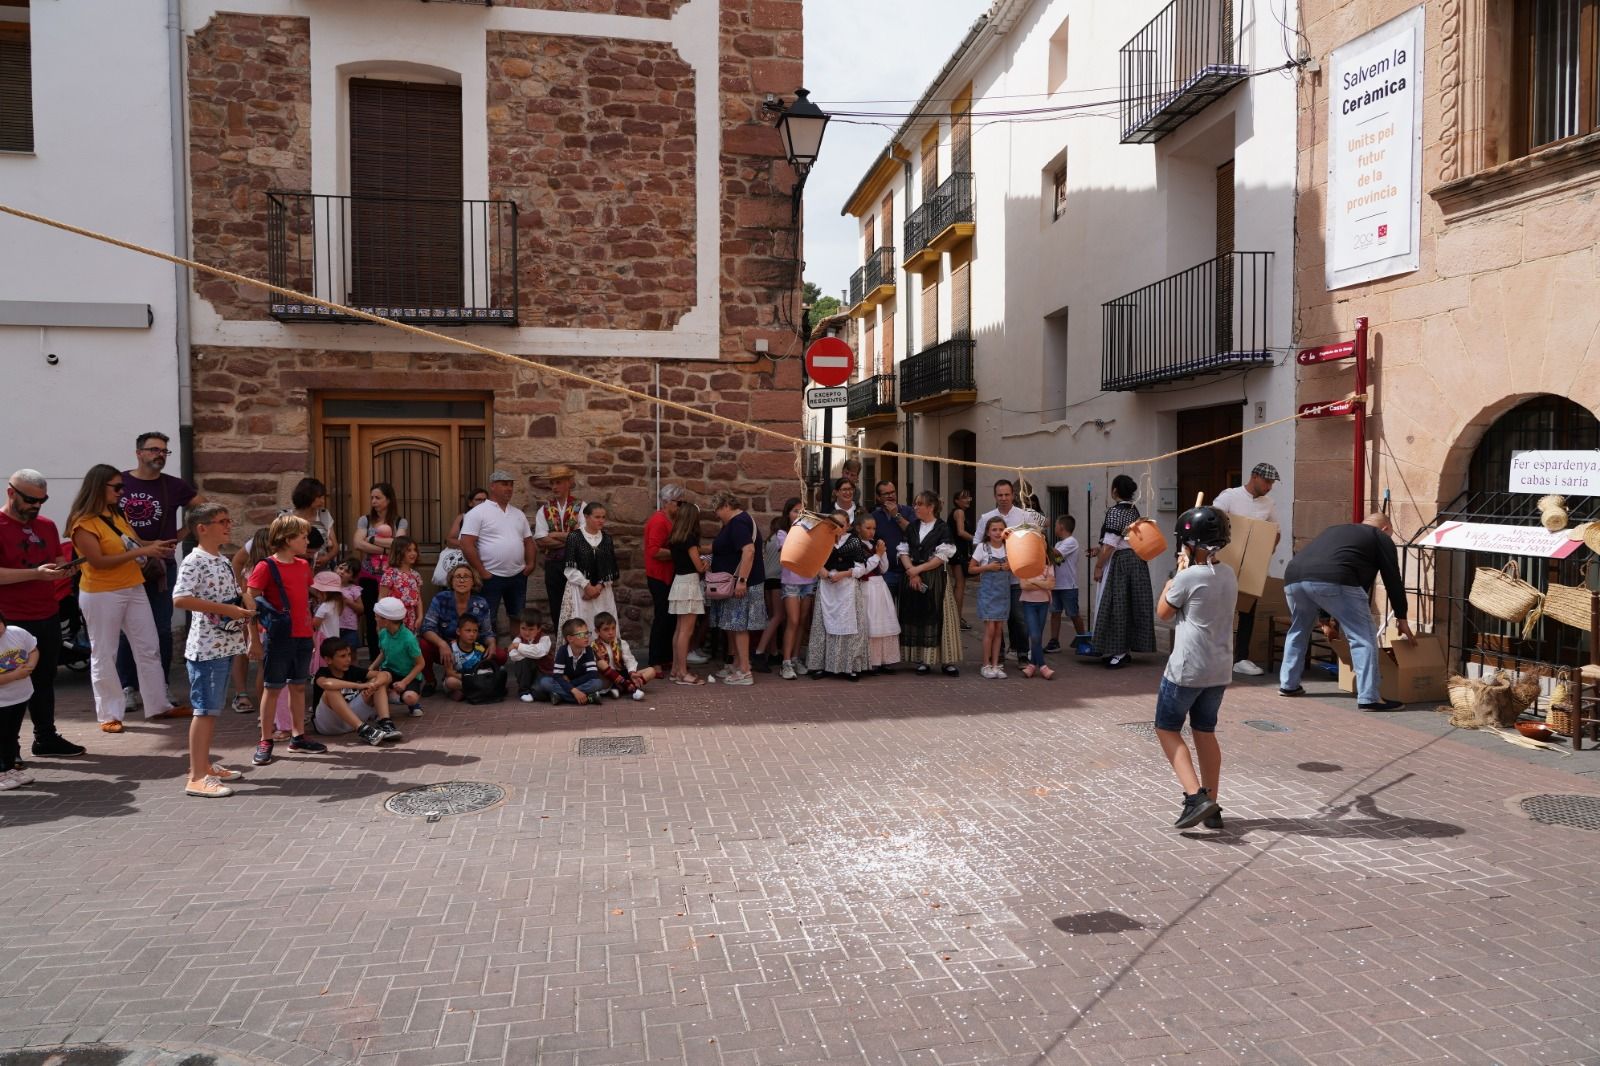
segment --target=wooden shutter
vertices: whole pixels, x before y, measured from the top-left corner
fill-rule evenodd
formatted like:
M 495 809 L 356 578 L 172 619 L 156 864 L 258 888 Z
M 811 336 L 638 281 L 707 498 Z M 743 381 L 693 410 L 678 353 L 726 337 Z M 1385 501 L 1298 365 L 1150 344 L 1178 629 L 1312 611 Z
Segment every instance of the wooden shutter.
M 1231 254 L 1235 251 L 1234 162 L 1230 160 L 1216 169 L 1216 275 L 1215 317 L 1216 351 L 1221 354 L 1234 351 L 1234 308 L 1235 264 Z
M 972 168 L 971 161 L 971 129 L 970 98 L 951 112 L 952 168 L 952 173 L 970 173 Z
M 463 303 L 463 197 L 460 87 L 354 78 L 350 84 L 350 143 L 351 161 L 353 300 L 359 305 L 456 308 Z
M 876 340 L 875 324 L 869 319 L 864 330 L 864 342 L 862 346 L 862 356 L 860 370 L 860 376 L 863 380 L 872 375 L 872 354 L 875 350 Z
M 922 348 L 925 350 L 936 345 L 939 341 L 938 291 L 937 269 L 925 272 L 924 277 L 929 279 L 923 287 L 921 297 L 921 326 Z
M 0 22 L 0 150 L 32 152 L 34 147 L 31 78 L 31 45 L 28 23 Z
M 893 222 L 894 218 L 893 197 L 891 193 L 883 199 L 880 210 L 880 227 L 881 235 L 880 246 L 892 247 L 895 242 Z M 893 264 L 886 264 L 887 267 Z
M 951 337 L 956 338 L 970 338 L 970 262 L 964 261 L 957 265 L 953 265 L 951 275 Z
M 938 167 L 938 131 L 934 130 L 923 142 L 921 157 L 921 167 L 923 202 L 926 203 L 936 192 L 939 184 Z
M 869 215 L 864 226 L 863 237 L 863 263 L 868 262 L 877 246 L 876 241 L 877 226 L 875 216 Z
M 893 352 L 894 332 L 894 307 L 887 305 L 883 308 L 882 327 L 880 333 L 880 350 L 878 354 L 878 364 L 877 374 L 888 374 L 893 372 L 894 362 Z

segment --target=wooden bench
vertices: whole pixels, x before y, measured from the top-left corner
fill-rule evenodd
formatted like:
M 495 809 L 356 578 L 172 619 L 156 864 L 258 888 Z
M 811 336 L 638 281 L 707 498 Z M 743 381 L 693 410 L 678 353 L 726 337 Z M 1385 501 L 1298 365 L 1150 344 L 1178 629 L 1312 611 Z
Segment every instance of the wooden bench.
M 1273 614 L 1268 621 L 1268 652 L 1266 668 L 1268 672 L 1272 671 L 1278 660 L 1293 619 L 1289 615 Z M 1337 674 L 1338 657 L 1324 636 L 1320 627 L 1313 627 L 1311 640 L 1307 655 L 1307 666 L 1320 662 L 1334 666 L 1334 674 Z

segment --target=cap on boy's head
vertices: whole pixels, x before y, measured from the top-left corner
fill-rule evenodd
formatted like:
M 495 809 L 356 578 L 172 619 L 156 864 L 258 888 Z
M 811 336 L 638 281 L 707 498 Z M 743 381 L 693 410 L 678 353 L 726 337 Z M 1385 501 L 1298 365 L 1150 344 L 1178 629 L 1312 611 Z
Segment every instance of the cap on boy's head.
M 337 574 L 332 571 L 322 571 L 317 573 L 312 583 L 312 588 L 319 591 L 330 592 L 340 592 L 343 587 L 343 583 Z
M 376 616 L 387 620 L 402 621 L 406 618 L 406 607 L 400 599 L 395 597 L 385 597 L 377 601 L 374 610 Z

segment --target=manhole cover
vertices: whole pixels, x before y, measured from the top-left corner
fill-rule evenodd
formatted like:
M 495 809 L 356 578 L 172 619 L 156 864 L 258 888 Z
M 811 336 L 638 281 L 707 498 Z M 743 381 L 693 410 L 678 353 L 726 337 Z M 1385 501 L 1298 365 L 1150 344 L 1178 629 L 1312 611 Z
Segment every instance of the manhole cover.
M 1277 733 L 1285 733 L 1291 731 L 1289 727 L 1284 726 L 1274 722 L 1263 720 L 1245 720 L 1243 724 L 1262 731 Z
M 506 793 L 499 785 L 483 782 L 456 781 L 417 787 L 393 795 L 385 803 L 385 810 L 399 815 L 420 817 L 464 814 L 486 809 L 502 801 Z
M 1534 820 L 1547 825 L 1555 825 L 1587 830 L 1600 831 L 1600 796 L 1571 794 L 1542 794 L 1523 799 L 1520 803 L 1521 809 Z
M 603 736 L 579 738 L 577 754 L 584 757 L 599 757 L 641 755 L 645 753 L 645 739 L 641 736 Z

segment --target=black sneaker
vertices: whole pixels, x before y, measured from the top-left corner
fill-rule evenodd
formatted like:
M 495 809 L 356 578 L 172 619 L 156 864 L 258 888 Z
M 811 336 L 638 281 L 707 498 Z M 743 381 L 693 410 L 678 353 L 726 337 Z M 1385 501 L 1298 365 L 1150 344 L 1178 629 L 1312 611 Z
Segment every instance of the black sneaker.
M 1220 805 L 1217 811 L 1205 818 L 1202 824 L 1206 828 L 1210 830 L 1220 830 L 1224 829 L 1224 822 L 1220 812 Z
M 1387 699 L 1374 703 L 1362 703 L 1358 705 L 1360 710 L 1370 712 L 1382 712 L 1397 711 L 1405 708 L 1405 703 L 1397 700 Z
M 1049 653 L 1059 652 L 1061 650 L 1061 646 L 1058 640 L 1051 640 L 1044 646 L 1044 652 Z
M 766 673 L 771 673 L 772 669 L 770 662 L 765 654 L 759 654 L 751 656 L 751 667 L 755 672 Z
M 1185 794 L 1182 810 L 1174 823 L 1175 828 L 1184 829 L 1191 828 L 1222 808 L 1203 790 L 1194 794 Z
M 384 731 L 371 723 L 365 723 L 357 729 L 357 736 L 367 744 L 375 747 L 381 745 L 386 738 Z
M 306 753 L 323 753 L 327 751 L 326 745 L 316 741 L 311 740 L 303 734 L 291 737 L 288 747 L 291 752 Z
M 274 742 L 269 739 L 259 740 L 252 758 L 253 765 L 262 766 L 269 764 L 273 759 Z
M 39 757 L 60 757 L 67 758 L 80 756 L 86 753 L 86 748 L 71 742 L 57 733 L 42 739 L 36 738 L 33 742 L 31 748 L 32 755 Z
M 372 723 L 383 735 L 385 740 L 398 740 L 403 738 L 402 733 L 390 718 L 382 718 Z

